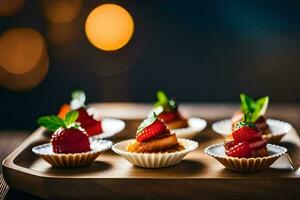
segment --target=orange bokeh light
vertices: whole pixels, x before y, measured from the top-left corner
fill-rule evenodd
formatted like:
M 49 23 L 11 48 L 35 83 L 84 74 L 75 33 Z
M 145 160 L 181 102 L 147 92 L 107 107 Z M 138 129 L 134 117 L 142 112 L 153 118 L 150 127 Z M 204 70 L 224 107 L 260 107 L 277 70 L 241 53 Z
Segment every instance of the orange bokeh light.
M 39 61 L 43 53 L 45 43 L 43 37 L 38 32 L 33 29 L 29 28 L 15 28 L 7 31 L 2 34 L 0 42 L 0 64 L 4 70 L 10 73 L 15 74 L 23 74 L 28 72 L 32 70 L 36 65 Z
M 0 0 L 0 16 L 12 16 L 16 14 L 23 6 L 25 2 L 25 0 Z
M 68 23 L 74 20 L 79 14 L 82 7 L 83 1 L 84 0 L 41 0 L 44 14 L 46 18 L 50 21 L 54 23 Z
M 85 26 L 85 30 L 87 37 L 91 44 L 100 49 L 108 51 L 116 50 L 121 48 L 128 43 L 132 36 L 134 31 L 134 23 L 133 19 L 129 13 L 125 9 L 120 6 L 113 4 L 104 4 L 99 6 L 92 11 L 87 18 Z
M 0 39 L 0 86 L 13 90 L 27 90 L 32 88 L 39 84 L 45 77 L 48 71 L 49 59 L 48 55 L 47 46 L 44 39 L 40 33 L 33 29 L 29 28 L 13 28 L 3 33 Z

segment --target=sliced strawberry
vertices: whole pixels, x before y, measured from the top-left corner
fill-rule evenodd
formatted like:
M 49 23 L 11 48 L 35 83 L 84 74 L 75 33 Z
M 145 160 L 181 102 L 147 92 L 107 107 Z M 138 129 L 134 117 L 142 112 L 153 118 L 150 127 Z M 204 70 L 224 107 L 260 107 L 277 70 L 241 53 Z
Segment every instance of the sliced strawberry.
M 101 124 L 101 122 L 93 119 L 94 120 L 90 120 L 85 122 L 81 125 L 86 131 L 89 136 L 91 136 L 99 134 L 103 132 Z
M 139 131 L 136 136 L 137 141 L 140 142 L 144 142 L 149 140 L 161 134 L 165 134 L 167 130 L 167 129 L 164 123 L 157 119 L 156 119 L 153 123 Z
M 226 140 L 224 143 L 225 152 L 229 150 L 230 149 L 235 145 L 234 140 Z
M 254 141 L 250 143 L 249 144 L 249 145 L 252 150 L 256 150 L 266 147 L 266 142 L 263 140 L 259 140 L 255 141 Z
M 52 144 L 53 152 L 58 153 L 66 153 L 64 154 L 71 153 L 80 153 L 90 151 L 90 143 L 87 134 L 85 133 L 81 130 L 76 128 L 64 129 L 60 128 L 52 135 L 51 144 Z
M 231 157 L 246 158 L 247 158 L 251 157 L 252 153 L 252 149 L 250 148 L 249 143 L 245 142 L 242 142 L 238 144 L 231 148 L 227 151 L 226 152 L 227 155 Z
M 173 111 L 171 112 L 163 112 L 158 115 L 158 117 L 162 122 L 167 123 L 171 122 L 179 118 L 180 116 L 179 112 L 177 111 Z
M 82 128 L 84 128 L 89 136 L 91 136 L 99 134 L 103 132 L 101 124 L 101 121 L 96 120 L 91 116 L 88 114 L 85 108 L 82 107 L 78 109 L 79 115 L 76 121 L 80 123 Z
M 79 115 L 76 121 L 82 123 L 83 123 L 88 120 L 91 119 L 91 116 L 89 116 L 85 108 L 83 107 L 80 108 L 76 110 L 79 112 Z
M 256 140 L 260 140 L 262 139 L 262 135 L 261 131 L 255 128 L 249 127 L 250 126 L 245 126 L 236 130 L 232 133 L 232 137 L 233 137 L 235 143 L 237 144 L 241 142 L 252 141 Z

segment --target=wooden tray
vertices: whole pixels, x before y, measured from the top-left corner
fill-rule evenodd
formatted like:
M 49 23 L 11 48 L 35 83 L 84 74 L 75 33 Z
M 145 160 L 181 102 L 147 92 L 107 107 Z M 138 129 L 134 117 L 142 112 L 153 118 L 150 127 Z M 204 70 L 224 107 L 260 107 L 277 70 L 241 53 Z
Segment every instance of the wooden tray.
M 262 172 L 253 174 L 240 174 L 227 170 L 214 159 L 204 154 L 203 150 L 206 146 L 223 141 L 220 135 L 213 133 L 208 123 L 208 128 L 195 139 L 199 141 L 200 146 L 197 150 L 191 153 L 179 164 L 172 167 L 160 169 L 146 169 L 135 167 L 122 158 L 110 151 L 106 152 L 95 161 L 91 166 L 80 168 L 68 169 L 54 168 L 31 152 L 33 146 L 49 141 L 49 137 L 42 127 L 38 129 L 20 146 L 3 161 L 3 172 L 6 182 L 13 188 L 39 196 L 46 199 L 122 199 L 188 199 L 227 198 L 234 199 L 249 198 L 253 197 L 257 198 L 274 199 L 274 197 L 280 198 L 297 198 L 300 187 L 300 172 L 298 168 L 300 164 L 300 139 L 295 129 L 286 136 L 281 144 L 288 148 L 290 156 L 296 170 L 292 169 L 285 156 L 281 157 L 277 162 L 272 165 L 272 168 Z M 131 119 L 126 121 L 127 129 L 114 138 L 114 142 L 133 137 L 140 120 Z

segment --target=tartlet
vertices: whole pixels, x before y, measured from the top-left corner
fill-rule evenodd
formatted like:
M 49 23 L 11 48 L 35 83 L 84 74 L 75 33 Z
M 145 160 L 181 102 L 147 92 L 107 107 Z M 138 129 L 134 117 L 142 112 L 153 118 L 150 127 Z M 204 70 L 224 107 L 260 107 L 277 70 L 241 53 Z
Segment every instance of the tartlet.
M 154 105 L 154 106 L 153 110 L 149 113 L 149 116 L 153 115 L 154 112 L 160 120 L 165 123 L 168 128 L 176 133 L 178 137 L 187 138 L 192 138 L 194 137 L 203 130 L 204 130 L 207 124 L 208 123 L 204 120 L 199 118 L 187 118 L 182 115 L 179 111 L 178 106 L 178 102 L 174 99 L 176 98 L 170 98 L 162 91 L 158 91 L 157 94 L 157 101 Z
M 198 147 L 198 143 L 194 141 L 186 139 L 177 139 L 176 134 L 171 132 L 163 122 L 154 114 L 151 118 L 144 120 L 139 127 L 136 134 L 136 139 L 127 140 L 116 144 L 112 147 L 112 150 L 123 157 L 134 165 L 137 166 L 147 168 L 158 168 L 170 166 L 174 165 L 180 162 L 183 158 L 187 154 Z
M 106 118 L 101 118 L 97 110 L 92 107 L 88 107 L 85 103 L 86 99 L 86 96 L 84 92 L 80 90 L 76 90 L 71 94 L 72 99 L 70 104 L 66 104 L 62 105 L 58 114 L 59 117 L 64 118 L 69 111 L 73 110 L 78 111 L 79 115 L 76 121 L 78 123 L 80 123 L 80 126 L 85 129 L 89 137 L 98 138 L 102 138 L 102 139 L 111 137 L 120 132 L 125 128 L 125 124 L 122 120 Z
M 76 111 L 71 111 L 67 113 L 65 119 L 62 119 L 54 115 L 50 116 L 45 116 L 38 119 L 38 123 L 51 131 L 55 131 L 52 135 L 50 143 L 45 144 L 34 147 L 32 150 L 34 153 L 42 157 L 42 158 L 53 166 L 58 167 L 76 167 L 88 165 L 92 163 L 101 153 L 108 149 L 112 146 L 112 142 L 98 139 L 90 139 L 87 133 L 76 121 L 78 117 L 79 113 Z
M 236 123 L 238 123 L 244 119 L 245 113 L 253 113 L 251 117 L 251 122 L 255 123 L 255 124 L 262 132 L 262 136 L 265 141 L 271 143 L 277 143 L 293 128 L 289 123 L 278 120 L 272 119 L 266 119 L 265 114 L 268 106 L 269 98 L 267 97 L 263 97 L 255 101 L 250 97 L 244 94 L 240 94 L 241 104 L 241 109 L 235 113 L 231 119 L 227 119 L 219 121 L 213 123 L 212 128 L 214 131 L 226 137 L 228 136 L 233 129 Z
M 287 152 L 286 148 L 274 145 L 267 144 L 265 140 L 262 137 L 262 132 L 255 124 L 250 121 L 246 113 L 246 119 L 235 124 L 232 132 L 225 140 L 224 144 L 218 144 L 210 146 L 205 149 L 205 153 L 215 158 L 216 159 L 227 168 L 233 171 L 244 172 L 255 172 L 260 171 L 266 169 L 278 158 L 283 155 Z

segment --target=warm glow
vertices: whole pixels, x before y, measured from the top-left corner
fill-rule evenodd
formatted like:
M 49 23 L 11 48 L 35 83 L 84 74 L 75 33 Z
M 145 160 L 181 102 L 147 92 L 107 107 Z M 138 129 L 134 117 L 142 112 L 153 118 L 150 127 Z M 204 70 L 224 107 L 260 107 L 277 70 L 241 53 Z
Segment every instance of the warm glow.
M 134 29 L 134 23 L 132 18 L 130 14 L 123 8 L 117 5 L 113 4 L 104 4 L 94 9 L 89 15 L 86 21 L 85 28 L 86 34 L 89 41 L 96 47 L 103 50 L 110 51 L 119 49 L 128 43 L 132 36 Z
M 16 14 L 23 6 L 25 2 L 25 0 L 0 0 L 0 16 L 12 16 Z
M 7 31 L 2 34 L 0 42 L 0 64 L 3 68 L 5 70 L 10 73 L 15 74 L 23 74 L 28 72 L 32 70 L 37 64 L 40 60 L 44 50 L 45 46 L 45 42 L 42 36 L 38 32 L 33 29 L 27 28 L 15 28 Z
M 38 32 L 33 29 L 29 28 L 15 28 L 7 31 L 2 34 L 0 40 L 0 86 L 14 90 L 27 90 L 32 88 L 39 84 L 43 80 L 47 73 L 49 60 L 48 55 L 46 44 L 42 36 Z
M 43 0 L 42 3 L 44 14 L 46 18 L 50 21 L 54 23 L 68 23 L 74 20 L 79 14 L 82 7 L 83 0 Z

